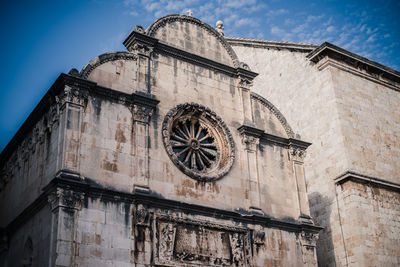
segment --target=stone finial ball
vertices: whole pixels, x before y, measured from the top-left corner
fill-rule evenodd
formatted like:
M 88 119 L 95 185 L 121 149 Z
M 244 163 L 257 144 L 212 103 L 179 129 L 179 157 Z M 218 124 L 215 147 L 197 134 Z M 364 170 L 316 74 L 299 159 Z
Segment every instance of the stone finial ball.
M 223 26 L 223 22 L 220 20 L 216 22 L 216 26 L 219 28 Z

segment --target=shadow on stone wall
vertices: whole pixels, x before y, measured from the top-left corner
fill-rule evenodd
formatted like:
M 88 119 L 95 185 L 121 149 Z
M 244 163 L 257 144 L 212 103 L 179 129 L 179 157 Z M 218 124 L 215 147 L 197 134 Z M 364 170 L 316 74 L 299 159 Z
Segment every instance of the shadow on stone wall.
M 314 193 L 309 194 L 309 199 L 311 215 L 316 225 L 324 227 L 324 229 L 320 232 L 319 237 L 317 244 L 317 250 L 318 266 L 335 266 L 335 258 L 333 248 L 333 240 L 330 222 L 330 220 L 332 209 L 332 201 L 334 200 L 328 197 L 324 196 L 317 192 L 312 192 Z

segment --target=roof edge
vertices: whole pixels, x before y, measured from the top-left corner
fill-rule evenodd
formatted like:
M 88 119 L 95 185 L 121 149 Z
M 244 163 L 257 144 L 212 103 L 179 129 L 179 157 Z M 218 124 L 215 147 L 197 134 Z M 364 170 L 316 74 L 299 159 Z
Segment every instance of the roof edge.
M 374 61 L 368 59 L 357 54 L 351 52 L 328 42 L 325 42 L 318 47 L 306 56 L 307 58 L 314 63 L 318 62 L 326 56 L 345 62 L 345 63 L 358 69 L 364 70 L 370 73 L 374 73 L 380 77 L 383 77 L 398 83 L 400 83 L 400 72 L 391 68 Z
M 225 37 L 225 40 L 232 46 L 240 46 L 238 45 L 244 46 L 248 46 L 260 48 L 268 48 L 283 49 L 294 50 L 302 52 L 310 52 L 314 50 L 319 47 L 318 45 L 301 43 L 284 42 L 254 39 L 234 37 Z

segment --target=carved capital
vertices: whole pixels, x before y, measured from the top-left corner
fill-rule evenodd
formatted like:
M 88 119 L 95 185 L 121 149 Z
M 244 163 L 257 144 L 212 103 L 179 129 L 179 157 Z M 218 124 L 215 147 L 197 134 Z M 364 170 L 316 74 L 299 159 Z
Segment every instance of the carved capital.
M 263 231 L 255 231 L 253 232 L 253 236 L 254 244 L 256 244 L 258 246 L 264 245 L 265 239 L 265 232 Z
M 243 134 L 242 137 L 242 142 L 245 147 L 246 150 L 250 152 L 255 152 L 257 149 L 258 144 L 259 146 L 259 139 L 260 138 L 249 135 Z
M 301 231 L 300 238 L 301 244 L 304 246 L 311 246 L 315 247 L 318 239 L 319 237 L 319 233 L 307 232 L 303 231 L 302 233 Z
M 131 52 L 135 54 L 140 56 L 144 56 L 150 58 L 152 54 L 153 50 L 154 52 L 154 47 L 149 46 L 138 42 L 137 42 L 132 45 L 134 46 L 131 46 L 130 51 Z
M 240 76 L 239 75 L 238 86 L 238 87 L 244 90 L 250 90 L 251 86 L 253 85 L 253 81 L 250 79 L 246 77 Z
M 62 189 L 63 188 L 58 188 L 54 191 L 48 195 L 48 201 L 51 207 L 51 210 L 55 210 L 55 209 L 60 207 L 70 209 L 80 210 L 82 206 L 82 202 L 84 197 L 84 193 L 80 192 L 76 192 L 72 190 Z
M 291 146 L 289 148 L 289 156 L 290 160 L 294 161 L 303 162 L 306 155 L 306 150 L 302 148 Z
M 136 208 L 135 219 L 135 224 L 137 225 L 150 226 L 150 218 L 148 208 L 141 204 L 138 204 Z
M 66 103 L 72 103 L 78 105 L 83 106 L 87 103 L 88 95 L 88 91 L 86 90 L 73 87 L 66 85 L 64 88 L 64 90 L 60 95 L 56 96 L 56 101 L 59 105 L 61 107 Z
M 136 104 L 134 104 L 133 107 L 133 117 L 134 121 L 137 121 L 145 123 L 149 123 L 149 122 L 154 110 L 154 108 L 146 105 Z

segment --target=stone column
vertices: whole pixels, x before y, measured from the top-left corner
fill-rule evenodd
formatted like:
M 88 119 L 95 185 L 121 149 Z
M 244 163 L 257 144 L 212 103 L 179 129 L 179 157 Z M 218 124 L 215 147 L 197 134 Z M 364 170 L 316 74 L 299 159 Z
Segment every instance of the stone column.
M 293 169 L 296 183 L 297 187 L 299 207 L 300 212 L 299 219 L 302 221 L 312 223 L 310 213 L 307 193 L 305 180 L 304 163 L 304 159 L 306 152 L 304 148 L 293 146 L 289 146 L 289 158 L 293 165 Z
M 49 262 L 49 266 L 74 266 L 75 256 L 77 223 L 76 222 L 78 210 L 80 210 L 82 206 L 82 202 L 84 195 L 82 192 L 76 192 L 69 189 L 57 188 L 47 196 L 49 201 L 52 213 L 50 244 Z

